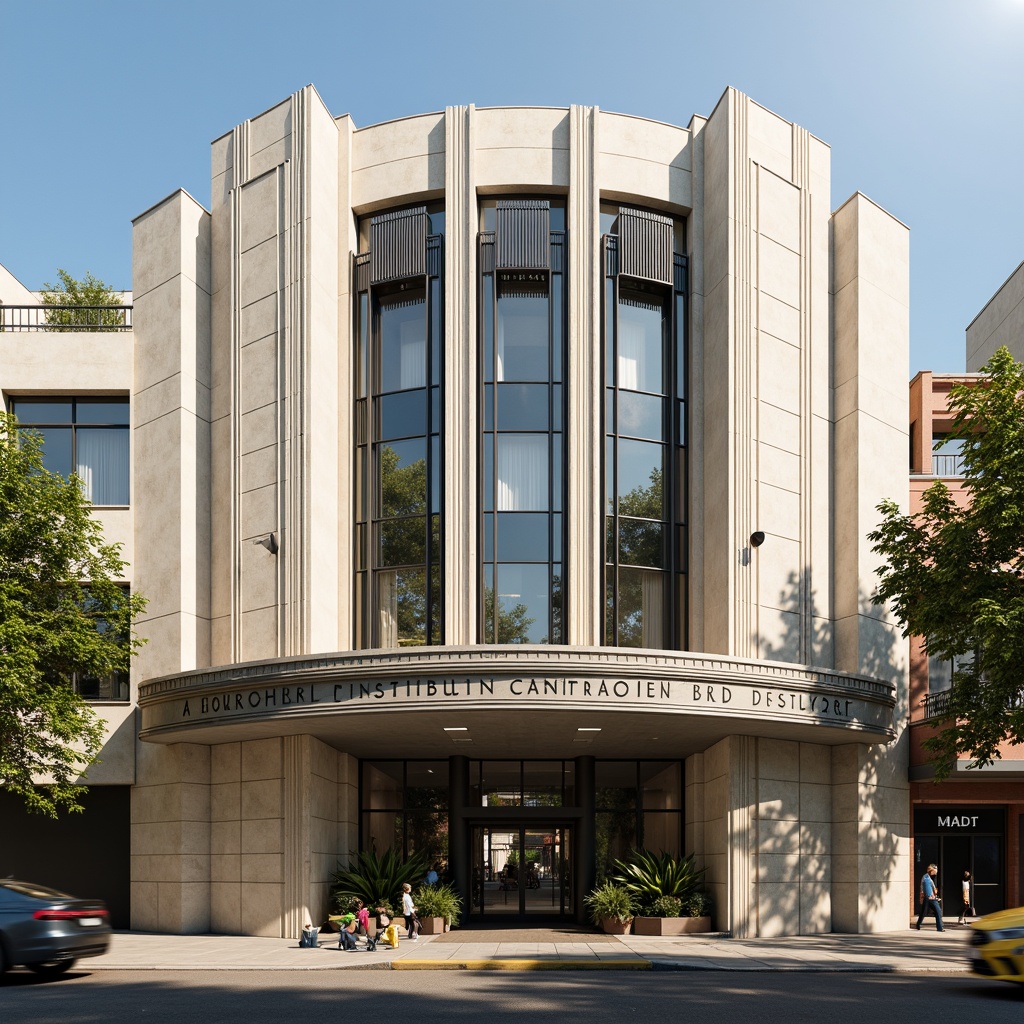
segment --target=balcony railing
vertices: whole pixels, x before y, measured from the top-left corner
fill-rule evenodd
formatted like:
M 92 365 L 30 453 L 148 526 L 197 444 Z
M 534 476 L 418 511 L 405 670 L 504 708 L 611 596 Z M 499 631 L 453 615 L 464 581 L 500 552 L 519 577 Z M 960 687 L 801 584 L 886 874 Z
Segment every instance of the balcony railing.
M 922 703 L 924 707 L 926 718 L 942 717 L 947 711 L 950 702 L 951 690 L 944 690 L 926 695 Z
M 962 455 L 958 454 L 932 454 L 932 475 L 942 477 L 962 477 L 964 473 L 964 467 Z
M 52 331 L 124 331 L 132 329 L 132 305 L 78 306 L 48 305 L 17 306 L 0 304 L 0 332 Z

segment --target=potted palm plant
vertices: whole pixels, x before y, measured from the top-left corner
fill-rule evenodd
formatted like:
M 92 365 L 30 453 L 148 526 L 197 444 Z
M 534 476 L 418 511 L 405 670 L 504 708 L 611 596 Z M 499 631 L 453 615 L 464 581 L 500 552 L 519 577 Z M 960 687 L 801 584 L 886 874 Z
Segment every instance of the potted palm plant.
M 628 934 L 633 918 L 633 900 L 628 890 L 622 886 L 607 881 L 584 897 L 584 903 L 588 910 L 592 921 L 608 934 Z

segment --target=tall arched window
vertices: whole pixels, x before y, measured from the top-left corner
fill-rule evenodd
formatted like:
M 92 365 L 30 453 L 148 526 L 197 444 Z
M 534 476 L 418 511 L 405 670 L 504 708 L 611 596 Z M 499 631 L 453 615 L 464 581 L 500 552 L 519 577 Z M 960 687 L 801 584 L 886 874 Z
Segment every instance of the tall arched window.
M 606 566 L 604 643 L 613 646 L 664 649 L 686 647 L 686 354 L 685 339 L 686 259 L 682 253 L 684 224 L 667 216 L 624 207 L 601 205 L 605 271 L 604 318 L 605 374 L 605 467 Z
M 440 430 L 442 422 L 443 212 L 421 207 L 374 216 L 361 228 L 370 248 L 355 259 L 356 453 L 356 578 L 357 636 L 363 647 L 389 648 L 441 643 L 443 634 L 440 592 L 442 491 Z
M 481 463 L 482 638 L 485 643 L 563 643 L 564 451 L 564 385 L 566 235 L 564 202 L 556 200 L 484 200 L 480 241 L 480 341 L 482 446 Z

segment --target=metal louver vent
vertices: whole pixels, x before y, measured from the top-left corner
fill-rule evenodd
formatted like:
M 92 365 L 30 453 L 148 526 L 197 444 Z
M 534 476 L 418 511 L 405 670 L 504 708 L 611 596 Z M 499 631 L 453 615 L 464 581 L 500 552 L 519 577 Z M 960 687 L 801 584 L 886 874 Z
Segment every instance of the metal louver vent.
M 547 200 L 498 200 L 496 209 L 495 258 L 496 269 L 548 269 L 550 261 L 550 208 Z
M 425 275 L 427 270 L 426 240 L 428 231 L 428 218 L 425 206 L 411 209 L 386 213 L 372 218 L 370 231 L 371 251 L 371 282 L 375 284 Z
M 671 218 L 646 211 L 622 207 L 619 212 L 619 273 L 626 276 L 669 284 L 673 284 L 673 224 Z

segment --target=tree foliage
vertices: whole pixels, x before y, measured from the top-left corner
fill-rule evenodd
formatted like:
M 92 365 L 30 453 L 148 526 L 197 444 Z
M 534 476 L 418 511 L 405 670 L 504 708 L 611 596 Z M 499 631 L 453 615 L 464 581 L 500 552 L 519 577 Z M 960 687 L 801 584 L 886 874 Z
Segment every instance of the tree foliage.
M 124 325 L 124 310 L 118 307 L 123 305 L 122 296 L 88 271 L 80 282 L 63 269 L 58 268 L 59 284 L 45 283 L 41 294 L 42 302 L 51 308 L 45 311 L 46 324 L 53 330 L 106 330 Z
M 102 724 L 89 704 L 74 691 L 74 679 L 127 671 L 131 653 L 142 642 L 133 635 L 132 622 L 145 603 L 116 584 L 125 569 L 116 545 L 106 544 L 77 479 L 44 470 L 40 437 L 30 431 L 18 432 L 14 418 L 0 414 L 0 786 L 21 797 L 29 809 L 56 816 L 58 809 L 81 810 L 79 799 L 85 790 L 76 780 L 95 759 L 103 736 Z
M 885 558 L 875 603 L 890 602 L 906 636 L 921 635 L 929 654 L 955 663 L 952 686 L 938 721 L 939 732 L 924 742 L 934 759 L 937 778 L 947 777 L 965 754 L 974 768 L 994 762 L 1002 742 L 1024 743 L 1024 512 L 1024 368 L 1002 347 L 983 368 L 986 377 L 972 384 L 956 384 L 948 401 L 955 418 L 949 438 L 961 440 L 967 508 L 957 504 L 948 488 L 939 480 L 925 492 L 921 512 L 905 515 L 892 500 L 879 505 L 883 522 L 869 537 L 876 552 Z

